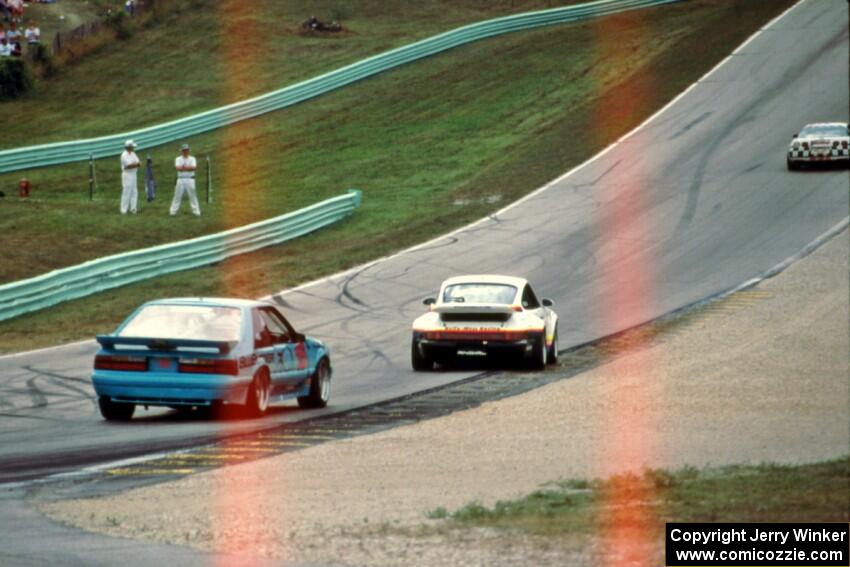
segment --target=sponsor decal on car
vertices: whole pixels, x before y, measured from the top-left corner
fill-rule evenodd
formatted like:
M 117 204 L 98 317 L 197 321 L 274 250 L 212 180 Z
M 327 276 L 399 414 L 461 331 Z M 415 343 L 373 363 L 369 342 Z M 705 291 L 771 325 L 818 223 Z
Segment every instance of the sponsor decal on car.
M 296 345 L 295 350 L 295 354 L 297 361 L 297 369 L 306 369 L 308 364 L 308 359 L 306 350 L 306 346 L 304 342 L 301 342 Z

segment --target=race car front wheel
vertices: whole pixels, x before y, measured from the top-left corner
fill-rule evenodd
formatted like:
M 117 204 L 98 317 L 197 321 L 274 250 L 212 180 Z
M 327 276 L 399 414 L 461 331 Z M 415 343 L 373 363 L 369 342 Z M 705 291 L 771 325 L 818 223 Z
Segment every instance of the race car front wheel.
M 555 328 L 553 340 L 551 345 L 548 349 L 548 364 L 556 364 L 558 361 L 558 331 L 557 326 Z
M 415 371 L 429 371 L 433 369 L 434 361 L 422 353 L 418 343 L 415 339 L 411 344 L 411 362 L 412 366 Z
M 100 412 L 104 419 L 111 421 L 129 421 L 133 416 L 135 409 L 135 404 L 129 403 L 119 403 L 113 402 L 108 396 L 100 396 L 98 402 Z
M 786 161 L 787 165 L 787 169 L 790 171 L 795 171 L 799 169 L 800 167 L 798 163 L 794 161 L 787 157 Z

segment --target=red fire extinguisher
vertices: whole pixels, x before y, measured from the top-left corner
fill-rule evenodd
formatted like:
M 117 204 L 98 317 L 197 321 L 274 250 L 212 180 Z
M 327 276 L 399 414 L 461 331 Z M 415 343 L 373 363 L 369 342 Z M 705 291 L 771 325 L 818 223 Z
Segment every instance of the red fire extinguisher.
M 18 188 L 18 194 L 20 198 L 28 198 L 30 193 L 30 183 L 25 177 L 19 181 Z

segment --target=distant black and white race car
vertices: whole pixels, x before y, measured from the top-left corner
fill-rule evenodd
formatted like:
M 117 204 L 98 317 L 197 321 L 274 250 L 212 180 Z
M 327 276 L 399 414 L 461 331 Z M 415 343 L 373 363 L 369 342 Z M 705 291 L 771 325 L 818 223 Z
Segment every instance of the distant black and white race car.
M 435 363 L 449 364 L 462 356 L 484 356 L 496 354 L 506 354 L 523 358 L 532 368 L 543 369 L 549 363 L 555 363 L 558 355 L 558 315 L 551 309 L 553 302 L 548 299 L 538 300 L 528 281 L 523 278 L 493 275 L 472 275 L 451 278 L 442 283 L 438 297 L 425 299 L 423 303 L 429 306 L 429 312 L 416 319 L 413 324 L 412 335 L 411 360 L 414 371 L 431 370 Z
M 787 166 L 789 170 L 796 170 L 805 164 L 812 163 L 837 162 L 850 163 L 850 131 L 847 123 L 836 123 L 817 123 L 806 125 L 799 133 L 794 135 L 789 146 L 787 156 Z

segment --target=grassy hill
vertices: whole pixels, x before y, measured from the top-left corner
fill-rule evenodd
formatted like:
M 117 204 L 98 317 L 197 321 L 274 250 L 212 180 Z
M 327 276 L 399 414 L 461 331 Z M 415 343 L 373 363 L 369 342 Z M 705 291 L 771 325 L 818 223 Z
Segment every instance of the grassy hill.
M 517 12 L 576 3 L 580 0 L 356 0 L 255 0 L 248 4 L 235 0 L 155 0 L 157 17 L 147 19 L 130 39 L 116 42 L 64 70 L 60 76 L 41 82 L 36 93 L 24 100 L 4 104 L 0 122 L 3 133 L 0 149 L 121 132 L 189 115 L 273 90 L 381 52 L 451 29 L 460 25 Z M 311 14 L 323 19 L 340 18 L 347 31 L 340 34 L 301 34 L 299 24 Z M 53 6 L 39 7 L 45 19 Z M 64 4 L 55 4 L 56 9 L 64 12 Z
M 33 200 L 6 199 L 0 206 L 0 230 L 4 244 L 0 281 L 11 281 L 106 254 L 215 231 L 285 212 L 355 187 L 364 191 L 363 207 L 350 220 L 308 238 L 210 267 L 131 286 L 0 324 L 0 349 L 30 346 L 81 337 L 107 330 L 145 297 L 193 294 L 260 295 L 385 254 L 476 219 L 550 180 L 622 135 L 701 75 L 762 24 L 791 4 L 791 0 L 695 0 L 671 6 L 490 39 L 405 67 L 289 109 L 188 140 L 198 156 L 211 156 L 217 198 L 200 219 L 167 217 L 176 147 L 153 148 L 161 196 L 134 218 L 118 215 L 119 177 L 116 157 L 98 162 L 99 190 L 95 202 L 88 201 L 86 163 L 26 172 L 36 188 Z M 197 1 L 106 51 L 90 56 L 39 87 L 34 97 L 2 107 L 31 116 L 30 124 L 7 123 L 5 142 L 36 142 L 99 134 L 149 124 L 264 92 L 463 23 L 508 12 L 511 2 L 454 1 L 354 3 L 343 23 L 351 30 L 337 38 L 301 36 L 292 29 L 307 14 L 322 16 L 334 9 L 333 2 L 258 2 L 249 10 L 227 12 L 236 3 Z M 0 177 L 0 187 L 11 188 L 21 172 Z M 515 10 L 545 7 L 549 2 L 517 2 Z

